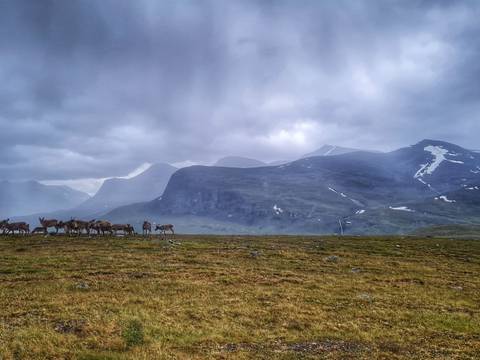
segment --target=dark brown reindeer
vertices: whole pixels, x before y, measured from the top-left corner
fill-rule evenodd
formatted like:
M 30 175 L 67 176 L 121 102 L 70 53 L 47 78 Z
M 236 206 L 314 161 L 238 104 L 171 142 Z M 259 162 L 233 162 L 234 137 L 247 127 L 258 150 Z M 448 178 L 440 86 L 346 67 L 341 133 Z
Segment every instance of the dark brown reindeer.
M 34 228 L 31 232 L 31 234 L 34 234 L 39 233 L 44 234 L 45 230 L 45 228 L 41 226 Z
M 150 234 L 151 234 L 152 228 L 151 222 L 145 221 L 144 220 L 142 228 L 143 230 L 143 235 L 146 236 Z
M 5 220 L 0 221 L 0 229 L 2 232 L 2 234 L 5 234 L 6 230 L 6 227 L 9 221 L 9 219 L 5 219 Z
M 112 226 L 112 230 L 116 236 L 119 231 L 122 231 L 125 236 L 127 235 L 131 235 L 135 232 L 134 231 L 133 227 L 129 224 L 113 224 Z
M 74 233 L 76 225 L 75 224 L 72 220 L 68 220 L 70 221 L 59 221 L 57 225 L 60 228 L 58 229 L 63 229 L 65 234 L 67 235 L 71 235 Z
M 19 234 L 24 235 L 28 235 L 30 232 L 29 224 L 28 224 L 24 222 L 16 222 L 14 223 L 8 223 L 5 225 L 6 229 L 6 235 L 11 234 L 9 233 L 15 234 L 15 231 L 18 231 Z
M 78 235 L 79 233 L 79 228 L 78 224 L 76 220 L 72 218 L 68 221 L 59 221 L 57 226 L 60 228 L 63 228 L 65 234 L 70 235 Z
M 99 225 L 100 221 L 94 221 L 90 226 L 90 230 L 96 232 L 96 235 L 100 235 L 100 227 Z
M 105 235 L 105 233 L 110 233 L 108 234 L 113 235 L 112 224 L 108 221 L 101 220 L 96 222 L 95 222 L 94 226 L 98 233 L 102 232 L 102 235 Z
M 156 225 L 155 230 L 156 231 L 161 231 L 162 236 L 165 240 L 167 236 L 167 231 L 171 232 L 171 233 L 174 239 L 175 238 L 174 227 L 174 225 L 172 224 L 165 224 L 161 225 Z
M 89 237 L 90 235 L 90 231 L 95 223 L 95 220 L 87 221 L 78 220 L 74 220 L 76 223 L 78 231 L 78 235 L 81 235 L 83 229 L 85 232 Z
M 45 219 L 44 217 L 40 217 L 39 220 L 40 224 L 44 229 L 45 236 L 48 232 L 48 228 L 53 227 L 55 227 L 56 231 L 55 234 L 58 234 L 59 228 L 62 228 L 58 226 L 59 222 L 58 220 L 54 219 Z

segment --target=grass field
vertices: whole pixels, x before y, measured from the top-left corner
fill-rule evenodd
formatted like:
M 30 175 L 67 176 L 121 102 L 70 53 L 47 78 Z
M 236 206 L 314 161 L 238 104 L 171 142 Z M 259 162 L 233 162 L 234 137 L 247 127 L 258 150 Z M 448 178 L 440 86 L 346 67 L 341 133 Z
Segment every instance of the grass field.
M 185 236 L 177 238 L 178 244 L 170 246 L 160 239 L 125 238 L 11 237 L 2 236 L 0 240 L 0 359 L 257 359 L 363 358 L 464 359 L 480 359 L 480 241 L 404 238 Z

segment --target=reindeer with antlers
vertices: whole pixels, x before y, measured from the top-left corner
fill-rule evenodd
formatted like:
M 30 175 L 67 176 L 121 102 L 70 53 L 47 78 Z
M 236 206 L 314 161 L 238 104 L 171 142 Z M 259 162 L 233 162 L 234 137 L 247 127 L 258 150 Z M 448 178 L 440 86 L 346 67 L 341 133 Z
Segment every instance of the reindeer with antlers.
M 163 239 L 166 239 L 167 237 L 167 231 L 171 232 L 173 238 L 175 238 L 174 227 L 174 225 L 172 224 L 165 224 L 161 225 L 156 225 L 155 230 L 156 231 L 161 231 L 161 232 Z
M 145 236 L 149 236 L 147 235 L 151 234 L 152 228 L 152 226 L 150 222 L 146 221 L 144 221 L 142 227 L 144 237 Z
M 7 235 L 11 233 L 14 234 L 16 230 L 21 235 L 28 235 L 30 232 L 29 224 L 22 222 L 8 223 L 8 219 L 7 222 L 4 226 Z
M 2 234 L 5 234 L 6 230 L 6 225 L 8 224 L 9 220 L 10 219 L 6 219 L 1 221 L 0 222 L 0 229 L 2 232 Z
M 44 229 L 44 233 L 46 236 L 48 232 L 48 228 L 53 227 L 55 227 L 56 231 L 55 234 L 58 234 L 59 228 L 61 228 L 59 225 L 59 221 L 55 219 L 46 219 L 43 217 L 39 217 L 39 221 L 41 225 Z
M 124 235 L 125 236 L 134 234 L 134 230 L 132 225 L 128 224 L 113 224 L 112 227 L 112 229 L 115 235 L 117 235 L 119 231 L 122 231 Z

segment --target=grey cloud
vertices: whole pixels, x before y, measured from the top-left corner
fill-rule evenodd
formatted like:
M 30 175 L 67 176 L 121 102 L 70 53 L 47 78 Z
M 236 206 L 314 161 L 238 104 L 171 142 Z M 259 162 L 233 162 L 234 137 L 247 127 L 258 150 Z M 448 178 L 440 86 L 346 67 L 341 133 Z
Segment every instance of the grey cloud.
M 476 2 L 384 1 L 164 1 L 91 0 L 63 1 L 8 0 L 0 2 L 0 167 L 4 179 L 72 179 L 123 175 L 145 162 L 180 162 L 188 160 L 205 163 L 225 155 L 236 154 L 268 160 L 293 158 L 327 142 L 346 146 L 386 150 L 427 138 L 438 138 L 478 149 L 480 87 L 475 83 L 479 73 L 480 27 L 477 22 L 480 6 Z

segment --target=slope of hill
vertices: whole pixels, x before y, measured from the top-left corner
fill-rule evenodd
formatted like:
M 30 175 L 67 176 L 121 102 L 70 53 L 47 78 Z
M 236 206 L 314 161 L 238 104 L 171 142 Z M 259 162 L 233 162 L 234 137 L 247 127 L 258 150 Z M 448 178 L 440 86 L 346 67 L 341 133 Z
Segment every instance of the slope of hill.
M 416 229 L 413 233 L 413 235 L 425 237 L 440 237 L 457 238 L 476 239 L 480 238 L 480 225 L 468 225 L 452 224 L 450 225 L 442 225 L 432 226 Z
M 225 167 L 246 168 L 266 166 L 267 166 L 267 164 L 259 160 L 244 157 L 234 156 L 230 156 L 219 159 L 213 166 L 220 167 Z
M 70 188 L 66 186 L 44 185 L 36 181 L 18 182 L 0 181 L 0 217 L 8 217 L 31 214 L 39 212 L 48 212 L 77 206 L 89 198 L 87 194 Z
M 171 176 L 177 169 L 169 164 L 158 163 L 153 165 L 145 171 L 135 177 L 129 178 L 113 178 L 106 180 L 96 194 L 76 208 L 73 212 L 88 213 L 94 214 L 97 213 L 103 213 L 113 208 L 124 205 L 154 199 L 162 194 Z
M 279 166 L 243 169 L 196 166 L 179 170 L 172 177 L 162 197 L 150 202 L 136 205 L 134 210 L 128 207 L 111 212 L 110 216 L 121 216 L 126 213 L 154 216 L 200 216 L 212 219 L 250 226 L 272 228 L 279 232 L 300 232 L 329 233 L 337 231 L 340 223 L 344 222 L 347 231 L 353 233 L 399 233 L 411 231 L 415 227 L 458 221 L 476 222 L 480 220 L 480 199 L 475 194 L 475 186 L 480 185 L 480 158 L 478 154 L 449 143 L 432 140 L 425 140 L 415 145 L 388 153 L 354 152 L 336 156 L 320 156 L 303 159 Z

